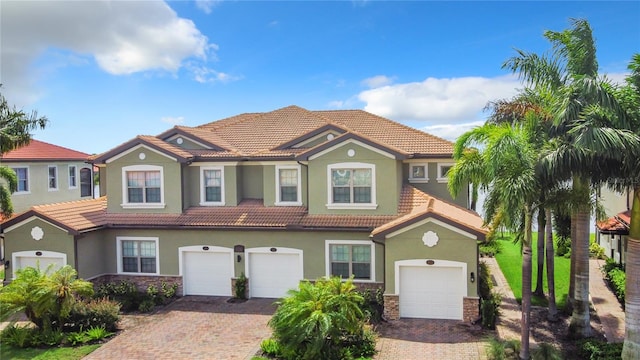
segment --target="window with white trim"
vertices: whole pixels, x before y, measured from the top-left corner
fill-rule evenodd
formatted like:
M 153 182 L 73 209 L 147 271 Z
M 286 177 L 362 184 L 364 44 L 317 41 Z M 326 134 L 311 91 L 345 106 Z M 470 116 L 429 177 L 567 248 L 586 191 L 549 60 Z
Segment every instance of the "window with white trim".
M 300 167 L 295 165 L 288 166 L 284 165 L 278 165 L 276 168 L 276 205 L 302 205 L 301 196 L 301 176 Z
M 77 188 L 77 169 L 75 165 L 69 165 L 68 168 L 68 174 L 69 188 L 72 189 Z
M 328 165 L 328 186 L 329 190 L 328 199 L 328 208 L 342 208 L 371 209 L 376 207 L 375 176 L 375 166 L 370 164 L 358 163 L 344 163 L 338 164 Z
M 48 189 L 51 190 L 57 190 L 58 188 L 58 179 L 57 166 L 53 165 L 49 165 L 51 166 L 48 166 Z
M 224 167 L 202 167 L 200 169 L 201 205 L 224 205 Z
M 409 169 L 410 167 L 409 177 L 409 181 L 412 182 L 428 182 L 428 166 L 425 162 L 420 164 L 410 164 Z
M 449 170 L 453 167 L 454 163 L 438 163 L 438 174 L 437 181 L 440 182 L 448 182 L 448 174 Z
M 374 270 L 374 266 L 375 250 L 373 242 L 369 241 L 352 240 L 352 241 L 329 240 L 326 242 L 327 270 L 327 276 L 338 276 L 343 279 L 347 279 L 353 275 L 354 280 L 365 281 L 375 281 Z
M 11 169 L 15 170 L 14 171 L 17 177 L 17 188 L 16 193 L 28 193 L 29 191 L 29 168 L 27 167 L 16 167 Z
M 138 273 L 159 274 L 158 247 L 158 238 L 118 237 L 117 239 L 118 249 L 118 273 Z
M 92 173 L 91 169 L 87 168 L 84 168 L 80 169 L 80 181 L 81 193 L 81 197 L 92 196 L 93 191 L 92 190 L 93 184 Z
M 123 202 L 122 206 L 126 208 L 159 208 L 164 207 L 163 184 L 163 170 L 161 166 L 149 165 L 134 165 L 132 166 L 123 167 Z

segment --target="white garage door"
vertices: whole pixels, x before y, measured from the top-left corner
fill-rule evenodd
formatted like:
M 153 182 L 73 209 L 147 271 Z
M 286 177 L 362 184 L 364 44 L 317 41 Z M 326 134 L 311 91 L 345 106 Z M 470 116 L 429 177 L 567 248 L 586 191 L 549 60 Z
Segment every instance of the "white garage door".
M 297 249 L 279 248 L 255 248 L 251 249 L 247 249 L 247 260 L 246 264 L 249 281 L 249 294 L 251 297 L 274 298 L 279 298 L 285 296 L 288 290 L 298 288 L 299 282 L 303 279 L 302 260 L 302 251 Z
M 27 267 L 31 267 L 38 268 L 43 271 L 47 271 L 52 272 L 66 265 L 66 254 L 57 252 L 45 251 L 24 251 L 20 252 L 16 252 L 12 254 L 12 258 L 15 277 L 15 270 L 21 269 Z
M 463 298 L 466 294 L 466 283 L 464 275 L 466 272 L 462 266 L 449 266 L 423 265 L 421 266 L 400 266 L 399 287 L 400 316 L 410 318 L 453 319 L 461 320 L 463 316 Z
M 184 295 L 232 296 L 231 287 L 231 279 L 233 276 L 233 250 L 229 248 L 206 246 L 192 246 L 180 248 L 181 258 L 181 271 L 183 278 L 183 288 Z

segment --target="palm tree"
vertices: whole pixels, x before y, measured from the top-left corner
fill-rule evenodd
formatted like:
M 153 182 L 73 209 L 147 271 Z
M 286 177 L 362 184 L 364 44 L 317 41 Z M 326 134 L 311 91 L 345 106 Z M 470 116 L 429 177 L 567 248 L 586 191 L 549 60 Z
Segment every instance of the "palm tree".
M 46 117 L 38 117 L 37 112 L 26 113 L 23 111 L 10 106 L 4 96 L 0 92 L 0 158 L 6 153 L 10 151 L 26 145 L 31 141 L 31 136 L 30 131 L 37 129 L 37 128 L 44 129 L 48 121 Z M 0 179 L 4 179 L 8 184 L 8 188 L 0 181 L 0 214 L 6 217 L 12 216 L 13 210 L 10 196 L 12 192 L 16 191 L 16 187 L 17 181 L 12 170 L 6 167 L 0 167 Z
M 454 159 L 459 159 L 470 149 L 477 149 L 477 159 L 481 159 L 481 163 L 472 174 L 478 175 L 475 180 L 481 181 L 480 185 L 489 189 L 485 204 L 485 223 L 489 223 L 499 213 L 502 217 L 503 225 L 515 232 L 523 245 L 522 280 L 522 306 L 521 345 L 520 358 L 529 359 L 529 349 L 532 259 L 531 252 L 532 218 L 539 189 L 535 173 L 536 153 L 531 145 L 531 139 L 527 127 L 521 124 L 499 124 L 487 123 L 462 135 L 456 142 L 454 149 Z M 465 172 L 459 168 L 453 172 L 453 180 Z
M 503 66 L 518 74 L 527 85 L 537 89 L 547 89 L 554 99 L 554 125 L 550 131 L 551 141 L 555 141 L 555 148 L 543 157 L 541 170 L 544 176 L 557 182 L 571 179 L 574 196 L 580 202 L 573 208 L 572 224 L 576 231 L 572 235 L 572 280 L 574 284 L 572 298 L 573 311 L 569 332 L 573 337 L 588 337 L 591 333 L 589 313 L 589 241 L 590 189 L 595 180 L 592 175 L 600 172 L 599 166 L 622 156 L 632 145 L 635 140 L 628 131 L 620 130 L 621 126 L 611 124 L 611 118 L 623 122 L 627 117 L 613 95 L 611 83 L 598 76 L 598 66 L 595 54 L 596 50 L 591 28 L 585 19 L 571 19 L 571 28 L 561 32 L 547 31 L 543 34 L 552 44 L 552 57 L 547 57 L 518 50 L 518 55 L 506 61 Z

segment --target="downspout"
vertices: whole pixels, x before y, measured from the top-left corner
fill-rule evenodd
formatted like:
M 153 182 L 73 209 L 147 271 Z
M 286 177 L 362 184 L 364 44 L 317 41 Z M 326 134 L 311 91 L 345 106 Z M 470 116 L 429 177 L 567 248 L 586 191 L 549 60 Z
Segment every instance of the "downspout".
M 369 237 L 374 244 L 378 244 L 382 246 L 383 248 L 383 261 L 382 259 L 383 265 L 383 283 L 385 288 L 383 289 L 385 294 L 386 292 L 386 283 L 387 285 L 386 276 L 386 245 L 384 242 L 376 241 L 374 236 L 370 235 Z
M 78 239 L 78 235 L 74 235 L 73 238 L 74 245 L 73 243 L 74 251 L 74 269 L 79 273 L 80 273 L 80 269 L 78 267 L 78 245 L 77 243 Z
M 295 161 L 299 164 L 299 165 L 304 167 L 307 168 L 306 175 L 306 180 L 307 178 L 306 185 L 307 183 L 306 190 L 306 194 L 307 204 L 309 203 L 310 199 L 309 198 L 309 187 L 310 189 L 309 182 L 308 165 L 306 165 L 302 163 L 298 160 Z M 307 213 L 308 211 L 308 205 L 307 206 Z M 276 176 L 279 176 L 277 173 Z M 300 185 L 302 185 L 301 183 Z

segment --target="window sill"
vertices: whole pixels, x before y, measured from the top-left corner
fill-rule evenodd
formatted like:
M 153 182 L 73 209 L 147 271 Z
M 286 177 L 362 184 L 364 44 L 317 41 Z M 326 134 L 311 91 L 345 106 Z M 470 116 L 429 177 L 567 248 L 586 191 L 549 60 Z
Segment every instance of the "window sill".
M 429 179 L 416 179 L 410 178 L 407 180 L 411 183 L 428 183 L 429 181 Z
M 153 203 L 155 204 L 147 203 L 138 203 L 140 204 L 124 203 L 126 204 L 121 204 L 122 209 L 164 209 L 166 205 L 162 203 Z
M 225 206 L 225 203 L 223 202 L 200 202 L 199 205 L 202 206 L 207 206 L 211 207 L 220 206 Z
M 160 274 L 157 272 L 152 273 L 134 272 L 119 272 L 116 274 L 121 275 L 140 276 L 156 276 Z
M 11 194 L 13 195 L 27 195 L 31 194 L 30 191 L 22 191 L 20 192 L 15 192 Z
M 278 206 L 302 206 L 302 202 L 277 202 L 273 205 Z
M 448 183 L 448 178 L 438 178 L 436 179 L 438 183 Z
M 378 204 L 354 204 L 348 203 L 350 204 L 326 204 L 327 209 L 334 210 L 346 209 L 351 210 L 373 210 L 377 209 Z

